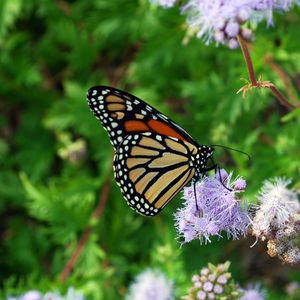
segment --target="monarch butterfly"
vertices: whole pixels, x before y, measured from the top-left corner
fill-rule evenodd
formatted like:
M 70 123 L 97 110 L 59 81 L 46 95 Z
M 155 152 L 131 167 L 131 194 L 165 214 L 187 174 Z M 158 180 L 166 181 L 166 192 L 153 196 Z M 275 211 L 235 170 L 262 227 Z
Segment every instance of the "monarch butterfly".
M 91 110 L 107 132 L 115 152 L 113 165 L 115 178 L 128 205 L 140 214 L 147 216 L 153 216 L 160 212 L 165 205 L 186 185 L 192 180 L 196 181 L 209 170 L 216 167 L 207 168 L 207 162 L 214 152 L 213 147 L 198 144 L 187 132 L 173 121 L 140 99 L 126 92 L 108 86 L 96 86 L 89 89 L 87 96 L 88 103 Z

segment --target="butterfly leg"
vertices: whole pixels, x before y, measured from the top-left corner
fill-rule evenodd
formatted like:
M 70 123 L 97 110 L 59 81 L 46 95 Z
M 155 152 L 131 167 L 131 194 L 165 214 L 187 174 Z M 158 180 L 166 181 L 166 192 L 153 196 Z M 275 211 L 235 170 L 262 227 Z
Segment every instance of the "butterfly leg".
M 219 165 L 215 163 L 212 157 L 210 157 L 210 160 L 212 161 L 212 165 L 213 166 L 206 168 L 205 172 L 207 172 L 213 170 L 215 171 L 215 175 L 216 174 L 218 173 L 220 180 L 220 181 L 224 188 L 225 188 L 229 191 L 232 191 L 232 189 L 228 188 L 224 183 L 222 180 L 220 169 L 221 171 L 221 169 Z

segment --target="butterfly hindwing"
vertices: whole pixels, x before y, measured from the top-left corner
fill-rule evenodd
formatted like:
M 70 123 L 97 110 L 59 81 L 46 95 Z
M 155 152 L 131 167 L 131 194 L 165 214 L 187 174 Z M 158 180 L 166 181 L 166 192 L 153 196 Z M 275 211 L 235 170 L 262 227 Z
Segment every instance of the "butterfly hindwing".
M 155 215 L 192 179 L 195 173 L 195 168 L 191 159 L 197 152 L 197 148 L 191 143 L 167 136 L 156 134 L 149 132 L 129 135 L 125 137 L 119 146 L 115 154 L 114 165 L 115 177 L 123 195 L 130 207 L 142 215 L 151 216 Z
M 163 135 L 171 136 L 190 143 L 198 145 L 186 131 L 174 122 L 151 106 L 140 99 L 128 93 L 111 87 L 101 86 L 94 86 L 88 92 L 87 98 L 90 108 L 94 114 L 101 122 L 103 126 L 107 131 L 115 151 L 127 135 L 139 132 L 152 132 Z

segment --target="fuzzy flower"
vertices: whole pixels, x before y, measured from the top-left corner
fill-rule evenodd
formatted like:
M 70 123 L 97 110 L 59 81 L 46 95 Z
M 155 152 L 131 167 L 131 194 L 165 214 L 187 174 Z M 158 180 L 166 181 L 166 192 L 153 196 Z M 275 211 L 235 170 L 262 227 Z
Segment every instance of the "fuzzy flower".
M 256 284 L 253 286 L 249 286 L 249 288 L 248 289 L 244 289 L 243 292 L 244 293 L 243 296 L 238 300 L 265 300 L 266 298 L 266 291 L 260 287 L 260 284 Z
M 241 295 L 240 289 L 234 282 L 231 275 L 228 271 L 230 266 L 230 262 L 226 262 L 226 263 L 215 266 L 211 264 L 201 270 L 200 270 L 199 274 L 193 275 L 192 280 L 193 286 L 188 290 L 188 294 L 182 297 L 182 299 L 187 300 L 196 300 L 217 299 L 215 300 L 224 299 L 230 299 L 234 300 L 238 299 Z M 222 278 L 222 281 L 217 279 Z
M 175 217 L 176 222 L 175 224 L 180 237 L 182 237 L 184 243 L 189 242 L 194 239 L 198 239 L 202 242 L 210 242 L 210 236 L 217 236 L 221 237 L 221 231 L 226 231 L 228 236 L 237 239 L 239 235 L 244 234 L 247 228 L 250 223 L 250 219 L 246 209 L 242 207 L 241 202 L 237 198 L 237 194 L 243 191 L 246 187 L 246 183 L 243 179 L 239 177 L 232 181 L 232 173 L 228 174 L 225 170 L 221 170 L 220 173 L 209 177 L 205 177 L 199 182 L 197 182 L 195 188 L 194 185 L 184 188 L 184 207 L 176 212 Z
M 128 294 L 126 298 L 128 300 L 174 300 L 173 287 L 173 283 L 166 278 L 164 274 L 156 270 L 149 269 L 145 271 L 137 276 L 134 283 L 130 286 Z
M 181 8 L 183 13 L 187 14 L 187 23 L 189 24 L 191 32 L 196 32 L 197 37 L 202 38 L 207 44 L 211 42 L 211 40 L 215 40 L 217 44 L 224 44 L 231 48 L 235 48 L 238 47 L 237 37 L 239 35 L 248 40 L 252 40 L 252 26 L 266 19 L 267 25 L 273 25 L 273 12 L 278 11 L 289 11 L 294 3 L 299 5 L 299 0 L 225 0 L 186 0 Z M 164 7 L 173 6 L 175 1 L 169 0 L 154 0 Z
M 258 199 L 260 204 L 253 221 L 253 234 L 258 237 L 262 237 L 262 239 L 267 236 L 273 235 L 275 232 L 283 227 L 291 216 L 296 213 L 300 210 L 300 205 L 297 194 L 296 192 L 287 188 L 287 187 L 291 182 L 290 180 L 286 180 L 282 178 L 276 178 L 274 179 L 265 181 L 262 188 L 259 194 Z
M 273 257 L 277 256 L 289 264 L 295 264 L 300 261 L 300 246 L 299 242 L 300 226 L 300 203 L 296 192 L 287 188 L 291 181 L 280 178 L 276 178 L 272 180 L 265 181 L 258 197 L 260 204 L 253 219 L 253 225 L 252 232 L 254 236 L 263 240 L 268 240 L 268 254 Z

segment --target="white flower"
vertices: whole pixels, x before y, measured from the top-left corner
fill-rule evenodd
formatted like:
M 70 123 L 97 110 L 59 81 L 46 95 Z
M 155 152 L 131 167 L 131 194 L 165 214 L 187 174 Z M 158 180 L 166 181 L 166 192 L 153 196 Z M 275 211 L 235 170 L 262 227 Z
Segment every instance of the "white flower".
M 276 178 L 274 179 L 265 181 L 261 190 L 258 197 L 260 204 L 259 208 L 253 220 L 253 232 L 256 236 L 260 236 L 261 234 L 266 235 L 273 229 L 277 229 L 281 228 L 284 224 L 288 220 L 290 216 L 296 213 L 300 210 L 300 205 L 297 194 L 296 192 L 287 188 L 287 187 L 291 182 L 290 180 L 286 180 L 282 178 Z
M 166 278 L 164 274 L 157 270 L 150 269 L 145 271 L 137 276 L 134 283 L 130 286 L 128 294 L 126 298 L 128 300 L 171 300 L 175 299 L 173 292 L 173 283 Z
M 250 285 L 248 289 L 242 290 L 244 291 L 244 295 L 240 298 L 237 300 L 265 300 L 266 298 L 266 291 L 263 289 L 261 287 L 259 283 L 254 284 L 256 285 Z
M 33 290 L 26 292 L 21 298 L 21 300 L 42 300 L 42 295 L 39 291 Z

